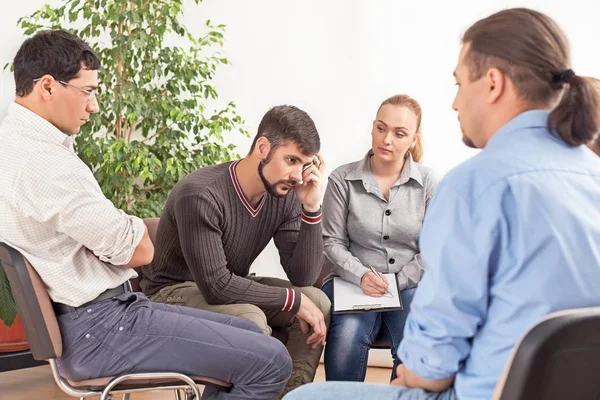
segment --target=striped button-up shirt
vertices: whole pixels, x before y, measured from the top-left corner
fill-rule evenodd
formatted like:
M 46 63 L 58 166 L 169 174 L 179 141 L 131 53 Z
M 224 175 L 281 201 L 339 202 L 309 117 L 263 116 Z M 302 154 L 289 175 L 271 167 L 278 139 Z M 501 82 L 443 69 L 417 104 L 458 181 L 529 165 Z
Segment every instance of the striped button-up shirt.
M 129 262 L 145 231 L 143 221 L 118 210 L 103 194 L 91 171 L 73 151 L 73 137 L 63 133 L 48 121 L 26 108 L 13 102 L 0 126 L 0 240 L 21 252 L 32 264 L 47 287 L 51 300 L 73 306 L 79 306 L 95 298 L 105 290 L 118 286 L 136 275 L 134 270 L 121 266 Z

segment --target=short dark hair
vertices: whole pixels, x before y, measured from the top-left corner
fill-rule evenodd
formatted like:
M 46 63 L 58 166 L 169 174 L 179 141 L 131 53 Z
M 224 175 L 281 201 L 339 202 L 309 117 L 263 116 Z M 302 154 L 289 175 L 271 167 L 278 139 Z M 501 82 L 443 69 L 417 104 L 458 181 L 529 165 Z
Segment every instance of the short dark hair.
M 24 42 L 19 49 L 13 62 L 16 91 L 16 96 L 26 96 L 32 92 L 34 84 L 33 80 L 48 74 L 61 81 L 68 82 L 77 76 L 82 68 L 90 70 L 98 70 L 100 66 L 99 58 L 88 44 L 77 36 L 63 30 L 50 30 L 39 32 Z
M 272 108 L 264 115 L 259 125 L 257 134 L 254 139 L 250 152 L 254 150 L 258 138 L 265 136 L 269 141 L 271 145 L 271 152 L 280 146 L 288 142 L 292 142 L 298 145 L 300 151 L 305 155 L 311 155 L 317 153 L 320 149 L 320 138 L 314 122 L 306 112 L 294 106 L 288 105 L 280 105 Z
M 505 9 L 478 21 L 467 30 L 462 39 L 464 44 L 471 44 L 465 59 L 470 71 L 470 80 L 474 81 L 482 77 L 490 67 L 498 68 L 514 83 L 521 97 L 525 100 L 537 105 L 548 107 L 560 100 L 549 116 L 548 123 L 550 130 L 557 133 L 565 143 L 576 146 L 590 142 L 600 129 L 600 95 L 594 79 L 575 75 L 570 68 L 569 44 L 565 35 L 553 19 L 539 12 L 524 8 Z

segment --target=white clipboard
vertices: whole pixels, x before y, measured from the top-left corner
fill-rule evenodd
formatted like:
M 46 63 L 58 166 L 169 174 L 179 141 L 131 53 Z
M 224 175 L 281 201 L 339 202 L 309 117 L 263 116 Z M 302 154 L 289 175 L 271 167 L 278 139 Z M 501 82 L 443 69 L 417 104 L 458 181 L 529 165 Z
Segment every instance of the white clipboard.
M 396 275 L 392 273 L 384 274 L 390 283 L 389 288 L 392 296 L 386 295 L 379 297 L 372 297 L 365 294 L 360 287 L 339 277 L 333 277 L 333 313 L 348 313 L 370 311 L 380 311 L 403 310 L 403 305 L 398 286 Z

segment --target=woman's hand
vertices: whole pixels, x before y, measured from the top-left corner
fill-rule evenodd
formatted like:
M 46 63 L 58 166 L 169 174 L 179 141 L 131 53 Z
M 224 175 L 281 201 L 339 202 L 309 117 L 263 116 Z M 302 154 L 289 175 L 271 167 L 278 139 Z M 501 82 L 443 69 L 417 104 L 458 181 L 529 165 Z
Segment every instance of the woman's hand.
M 362 276 L 360 287 L 366 295 L 373 297 L 381 297 L 387 293 L 388 288 L 389 284 L 386 277 L 384 275 L 380 278 L 372 272 L 370 271 Z

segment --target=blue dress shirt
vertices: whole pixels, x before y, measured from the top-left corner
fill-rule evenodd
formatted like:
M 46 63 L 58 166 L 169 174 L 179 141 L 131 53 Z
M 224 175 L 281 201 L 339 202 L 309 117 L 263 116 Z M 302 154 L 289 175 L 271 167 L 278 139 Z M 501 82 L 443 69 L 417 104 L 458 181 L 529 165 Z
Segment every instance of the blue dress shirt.
M 540 319 L 553 311 L 600 305 L 600 158 L 587 148 L 568 146 L 546 128 L 548 112 L 537 110 L 522 113 L 500 129 L 479 154 L 451 171 L 440 184 L 426 214 L 421 236 L 421 250 L 426 272 L 417 289 L 398 354 L 408 369 L 425 379 L 439 379 L 456 375 L 455 388 L 459 399 L 489 399 L 515 344 Z

